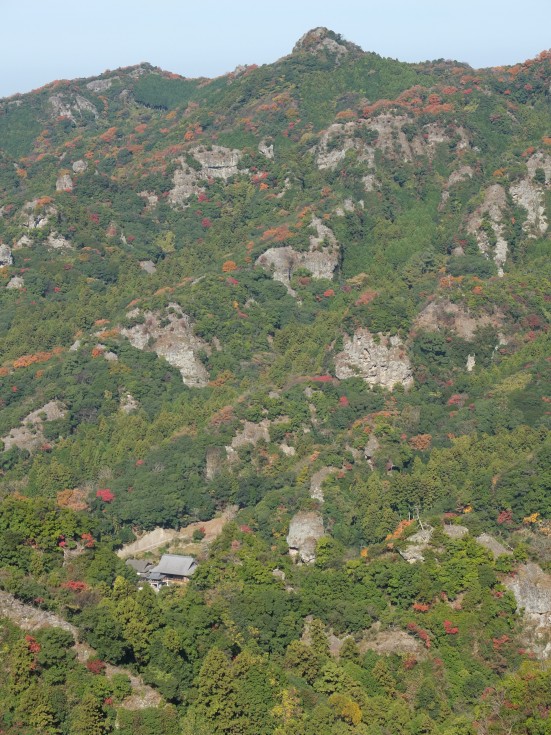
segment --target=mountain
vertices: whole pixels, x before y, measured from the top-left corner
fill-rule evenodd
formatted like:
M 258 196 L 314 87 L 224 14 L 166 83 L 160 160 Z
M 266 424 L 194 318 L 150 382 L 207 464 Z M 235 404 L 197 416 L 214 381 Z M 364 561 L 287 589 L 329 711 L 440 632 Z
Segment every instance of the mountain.
M 325 27 L 306 32 L 289 55 L 270 65 L 241 67 L 217 79 L 188 79 L 144 63 L 86 79 L 56 81 L 36 91 L 0 100 L 0 443 L 0 585 L 5 593 L 70 621 L 104 662 L 131 667 L 169 703 L 135 709 L 121 678 L 93 663 L 85 669 L 57 628 L 22 634 L 26 616 L 8 603 L 0 609 L 9 620 L 0 633 L 10 660 L 0 678 L 4 732 L 106 732 L 181 733 L 387 733 L 535 732 L 548 715 L 548 695 L 524 697 L 533 678 L 544 693 L 549 674 L 535 659 L 548 657 L 550 539 L 550 356 L 551 51 L 512 66 L 477 70 L 448 59 L 411 65 L 364 51 Z M 199 567 L 188 587 L 152 593 L 123 562 L 127 545 L 147 532 L 154 558 L 165 545 L 199 555 Z

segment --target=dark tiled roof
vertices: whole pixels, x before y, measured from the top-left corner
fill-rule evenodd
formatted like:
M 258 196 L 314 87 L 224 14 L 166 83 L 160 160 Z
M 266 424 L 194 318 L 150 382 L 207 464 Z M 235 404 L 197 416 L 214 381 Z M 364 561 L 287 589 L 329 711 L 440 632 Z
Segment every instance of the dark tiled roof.
M 189 556 L 183 556 L 171 554 L 164 554 L 159 563 L 152 571 L 160 573 L 160 574 L 187 577 L 191 576 L 194 572 L 197 566 L 197 564 L 194 558 Z
M 145 560 L 131 559 L 126 560 L 126 564 L 135 570 L 139 574 L 144 574 L 153 567 L 152 561 Z

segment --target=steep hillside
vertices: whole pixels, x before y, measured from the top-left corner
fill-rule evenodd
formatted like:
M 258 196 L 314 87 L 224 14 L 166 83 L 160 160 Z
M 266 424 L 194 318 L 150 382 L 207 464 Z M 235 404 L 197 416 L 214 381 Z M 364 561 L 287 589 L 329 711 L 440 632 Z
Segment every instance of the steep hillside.
M 542 695 L 529 714 L 509 706 L 530 677 L 549 677 L 528 659 L 549 657 L 547 618 L 523 625 L 515 607 L 526 607 L 511 575 L 537 563 L 546 587 L 551 566 L 550 383 L 551 51 L 515 66 L 478 70 L 447 60 L 410 65 L 367 52 L 321 27 L 303 35 L 289 55 L 268 66 L 245 66 L 217 79 L 187 79 L 145 64 L 107 72 L 96 78 L 60 82 L 0 101 L 0 442 L 0 587 L 69 618 L 104 660 L 133 667 L 170 702 L 165 714 L 119 715 L 120 732 L 277 733 L 458 733 L 497 732 L 498 721 L 523 734 L 529 718 L 543 722 L 551 704 Z M 174 529 L 214 518 L 233 504 L 240 510 L 218 539 L 198 547 L 202 565 L 186 593 L 138 591 L 135 576 L 113 551 L 156 527 Z M 30 683 L 41 692 L 66 688 L 78 702 L 77 663 L 65 661 L 58 681 L 9 626 L 3 632 L 13 668 L 26 655 L 30 680 L 0 679 L 0 690 L 23 698 L 1 722 L 6 732 L 40 732 L 21 693 Z M 101 685 L 86 684 L 106 729 L 114 726 L 116 695 L 100 673 Z M 48 732 L 85 732 L 57 702 Z M 484 533 L 499 537 L 509 553 L 495 558 L 481 543 Z M 235 684 L 225 694 L 218 670 Z

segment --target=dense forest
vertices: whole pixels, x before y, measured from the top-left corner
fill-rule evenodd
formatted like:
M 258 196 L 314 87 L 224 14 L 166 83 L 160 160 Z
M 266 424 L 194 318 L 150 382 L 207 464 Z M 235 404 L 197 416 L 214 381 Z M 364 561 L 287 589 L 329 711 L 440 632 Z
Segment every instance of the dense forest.
M 450 60 L 408 64 L 363 51 L 328 29 L 313 29 L 276 64 L 243 67 L 216 79 L 190 79 L 144 64 L 72 81 L 55 81 L 34 92 L 0 100 L 0 657 L 0 731 L 9 735 L 286 735 L 543 735 L 551 732 L 551 257 L 551 51 L 513 66 L 477 70 Z M 125 561 L 151 531 L 163 540 L 135 554 L 155 562 L 166 551 L 192 554 L 199 564 L 189 583 L 152 589 Z

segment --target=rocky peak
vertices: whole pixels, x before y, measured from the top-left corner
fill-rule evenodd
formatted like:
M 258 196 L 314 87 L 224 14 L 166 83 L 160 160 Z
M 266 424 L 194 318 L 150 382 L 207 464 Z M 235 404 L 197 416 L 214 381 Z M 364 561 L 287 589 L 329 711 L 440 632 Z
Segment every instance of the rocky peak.
M 317 27 L 307 32 L 298 40 L 293 49 L 293 54 L 306 53 L 316 55 L 325 52 L 336 55 L 337 59 L 351 52 L 361 52 L 361 48 L 345 40 L 338 34 L 324 27 Z

